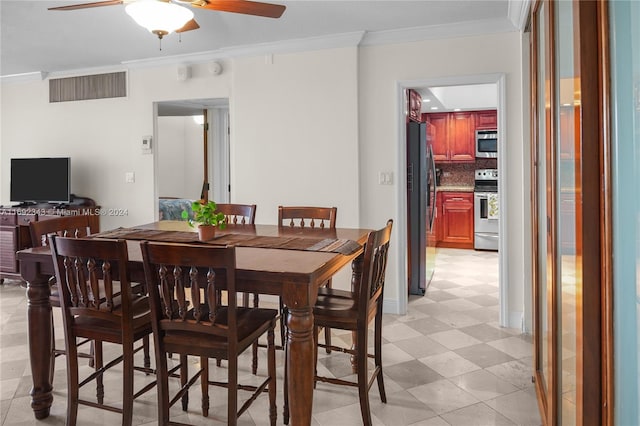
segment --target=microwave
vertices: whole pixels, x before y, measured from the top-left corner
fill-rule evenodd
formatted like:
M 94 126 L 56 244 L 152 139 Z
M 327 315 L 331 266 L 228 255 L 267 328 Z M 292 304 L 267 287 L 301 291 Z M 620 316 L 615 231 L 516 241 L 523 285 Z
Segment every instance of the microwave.
M 497 158 L 497 130 L 476 130 L 476 149 L 475 158 Z

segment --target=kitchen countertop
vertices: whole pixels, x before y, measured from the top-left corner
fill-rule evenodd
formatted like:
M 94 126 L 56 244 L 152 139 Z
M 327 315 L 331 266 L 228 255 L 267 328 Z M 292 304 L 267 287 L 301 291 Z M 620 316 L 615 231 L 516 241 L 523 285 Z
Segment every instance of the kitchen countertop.
M 437 191 L 440 192 L 471 192 L 475 191 L 473 186 L 463 185 L 442 185 L 437 187 Z

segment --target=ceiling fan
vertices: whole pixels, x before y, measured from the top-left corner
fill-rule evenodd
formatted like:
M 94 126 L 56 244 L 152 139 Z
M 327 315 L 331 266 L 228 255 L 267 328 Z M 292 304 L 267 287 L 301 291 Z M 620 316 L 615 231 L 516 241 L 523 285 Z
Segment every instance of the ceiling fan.
M 48 10 L 59 10 L 63 11 L 126 4 L 126 12 L 140 25 L 146 28 L 160 38 L 172 32 L 181 33 L 187 31 L 198 29 L 199 25 L 193 18 L 193 12 L 181 4 L 186 4 L 192 7 L 218 11 L 228 12 L 272 18 L 279 18 L 283 13 L 286 7 L 282 5 L 244 0 L 106 0 L 95 2 L 48 8 Z

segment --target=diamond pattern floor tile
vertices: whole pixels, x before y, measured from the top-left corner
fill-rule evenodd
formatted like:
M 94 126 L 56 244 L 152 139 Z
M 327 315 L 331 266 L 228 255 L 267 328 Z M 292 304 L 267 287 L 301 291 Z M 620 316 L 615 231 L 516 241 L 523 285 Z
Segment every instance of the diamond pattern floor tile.
M 532 348 L 530 336 L 522 336 L 518 330 L 501 328 L 498 324 L 498 253 L 453 249 L 438 249 L 435 274 L 425 297 L 410 296 L 407 316 L 385 315 L 383 321 L 383 359 L 387 404 L 382 404 L 375 383 L 369 392 L 373 424 L 382 426 L 513 425 L 541 425 L 532 381 Z M 35 421 L 30 406 L 31 375 L 28 355 L 25 289 L 16 280 L 7 280 L 0 288 L 0 425 L 63 425 L 66 417 L 66 369 L 64 357 L 57 359 L 54 379 L 54 403 L 47 421 Z M 361 424 L 357 389 L 319 383 L 314 393 L 313 425 L 349 426 Z M 184 415 L 177 406 L 173 412 L 175 420 L 200 425 L 225 425 L 226 417 L 224 389 L 211 390 L 212 408 L 209 418 L 200 416 L 198 389 L 191 393 L 189 411 Z M 335 352 L 329 355 L 319 351 L 318 373 L 354 380 L 348 356 Z M 156 392 L 152 391 L 134 403 L 134 425 L 155 425 Z M 120 415 L 82 406 L 79 412 L 80 424 L 89 426 L 120 424 Z M 268 419 L 265 396 L 240 417 L 240 425 L 267 425 Z M 277 351 L 278 379 L 278 424 L 282 424 L 282 385 L 283 351 Z M 107 397 L 119 402 L 119 379 L 106 374 L 105 384 L 112 387 Z M 249 370 L 251 354 L 242 354 L 240 380 L 253 380 Z M 58 310 L 54 309 L 55 337 L 63 344 L 62 322 Z M 334 342 L 350 343 L 350 333 L 334 331 Z M 211 378 L 224 377 L 226 370 L 217 368 L 211 363 Z M 261 356 L 258 375 L 264 375 L 266 356 Z

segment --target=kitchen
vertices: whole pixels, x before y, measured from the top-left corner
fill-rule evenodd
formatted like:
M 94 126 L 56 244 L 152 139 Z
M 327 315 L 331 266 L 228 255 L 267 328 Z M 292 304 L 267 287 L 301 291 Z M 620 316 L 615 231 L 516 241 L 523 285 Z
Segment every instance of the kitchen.
M 437 248 L 449 248 L 482 251 L 498 251 L 499 233 L 498 158 L 497 88 L 495 84 L 476 84 L 409 89 L 407 93 L 408 112 L 407 117 L 407 188 L 409 235 L 408 249 L 409 255 L 409 294 L 423 295 L 427 289 L 434 273 Z

